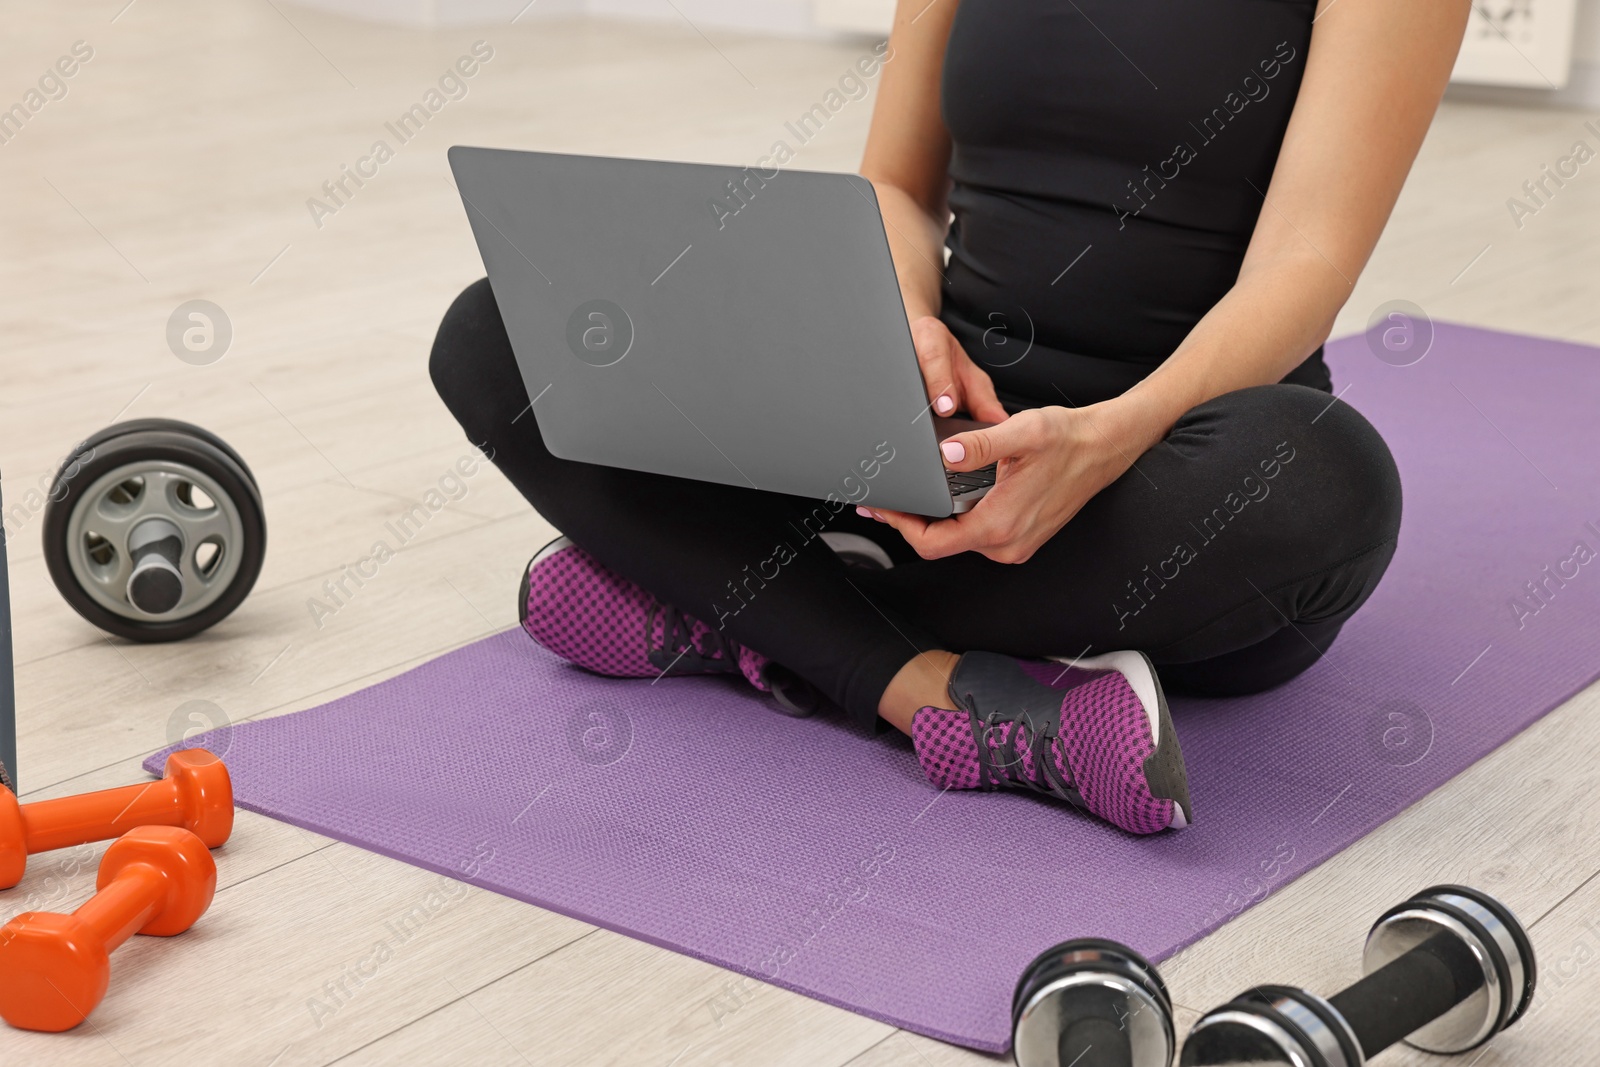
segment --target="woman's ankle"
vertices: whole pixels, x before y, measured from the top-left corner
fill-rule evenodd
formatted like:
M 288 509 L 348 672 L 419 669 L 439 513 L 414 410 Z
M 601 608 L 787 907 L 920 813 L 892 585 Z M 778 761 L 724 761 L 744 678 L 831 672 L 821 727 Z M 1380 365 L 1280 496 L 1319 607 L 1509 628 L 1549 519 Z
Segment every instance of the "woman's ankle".
M 916 655 L 903 666 L 890 682 L 879 702 L 879 716 L 903 733 L 910 735 L 912 718 L 920 708 L 930 706 L 946 706 L 949 702 L 947 692 L 949 680 L 959 659 L 958 654 L 942 650 L 931 650 Z

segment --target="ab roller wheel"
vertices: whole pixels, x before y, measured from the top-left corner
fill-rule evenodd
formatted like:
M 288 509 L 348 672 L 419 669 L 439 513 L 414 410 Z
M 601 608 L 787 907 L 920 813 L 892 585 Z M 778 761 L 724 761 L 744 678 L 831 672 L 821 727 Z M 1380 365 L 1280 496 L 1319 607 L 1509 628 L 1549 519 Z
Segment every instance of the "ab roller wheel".
M 70 605 L 89 622 L 114 635 L 141 643 L 185 639 L 219 622 L 243 602 L 260 573 L 265 551 L 266 531 L 262 498 L 245 461 L 221 439 L 197 426 L 175 420 L 150 418 L 118 423 L 88 438 L 74 449 L 57 474 L 44 515 L 44 555 L 54 584 Z

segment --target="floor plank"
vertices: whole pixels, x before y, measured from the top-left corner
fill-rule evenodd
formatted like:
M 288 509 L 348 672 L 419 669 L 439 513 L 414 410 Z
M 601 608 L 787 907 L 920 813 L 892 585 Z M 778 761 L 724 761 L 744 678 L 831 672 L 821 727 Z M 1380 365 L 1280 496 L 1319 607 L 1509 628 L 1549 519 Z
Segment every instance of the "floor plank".
M 894 1032 L 890 1027 L 762 983 L 749 981 L 715 967 L 601 930 L 564 951 L 550 954 L 482 990 L 468 991 L 448 1010 L 423 1019 L 362 1050 L 344 1063 L 382 1064 L 413 1055 L 421 1062 L 442 1062 L 465 1033 L 488 1062 L 516 1062 L 506 1054 L 511 1049 L 528 1062 L 554 1065 L 673 1063 L 683 1067 L 756 1062 L 780 1064 L 842 1064 Z

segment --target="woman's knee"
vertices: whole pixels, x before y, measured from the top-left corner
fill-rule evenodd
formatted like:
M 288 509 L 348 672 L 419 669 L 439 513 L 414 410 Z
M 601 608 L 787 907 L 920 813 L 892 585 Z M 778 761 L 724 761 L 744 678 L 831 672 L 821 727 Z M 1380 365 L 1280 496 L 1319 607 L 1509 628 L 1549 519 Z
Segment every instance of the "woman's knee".
M 430 353 L 429 372 L 437 393 L 470 435 L 486 427 L 504 422 L 507 417 L 526 404 L 522 380 L 488 278 L 472 283 L 455 298 L 441 321 Z
M 1343 401 L 1304 387 L 1282 386 L 1299 394 L 1312 394 L 1316 404 L 1304 403 L 1305 397 L 1296 395 L 1294 403 L 1303 404 L 1302 413 L 1318 408 L 1306 426 L 1306 447 L 1313 455 L 1323 488 L 1342 519 L 1345 538 L 1354 548 L 1391 543 L 1398 537 L 1402 514 L 1403 494 L 1399 472 L 1390 449 L 1378 430 L 1357 410 Z
M 1343 625 L 1343 619 L 1320 623 L 1298 623 L 1285 626 L 1255 644 L 1204 660 L 1176 663 L 1156 662 L 1164 687 L 1172 692 L 1205 697 L 1235 697 L 1251 695 L 1275 688 L 1302 674 L 1319 660 L 1333 643 Z
M 1277 477 L 1277 486 L 1296 498 L 1295 514 L 1303 533 L 1343 555 L 1394 541 L 1398 534 L 1402 507 L 1401 483 L 1395 461 L 1384 439 L 1368 420 L 1346 402 L 1319 390 L 1299 385 L 1273 384 L 1242 390 L 1219 398 L 1234 428 L 1250 440 L 1249 455 L 1260 457 L 1248 463 L 1258 481 Z

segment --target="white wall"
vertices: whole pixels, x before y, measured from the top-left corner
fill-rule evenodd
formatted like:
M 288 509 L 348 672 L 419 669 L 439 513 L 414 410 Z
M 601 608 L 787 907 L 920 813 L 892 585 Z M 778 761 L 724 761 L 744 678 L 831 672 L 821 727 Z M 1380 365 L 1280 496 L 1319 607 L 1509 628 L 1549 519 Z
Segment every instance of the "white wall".
M 1574 62 L 1584 62 L 1592 64 L 1600 64 L 1600 0 L 1579 0 L 1574 35 Z
M 661 0 L 584 0 L 587 12 L 596 15 L 626 17 L 646 20 L 679 22 L 685 18 L 701 29 L 732 29 L 805 36 L 817 35 L 822 32 L 813 18 L 812 0 L 673 0 L 673 5 Z
M 1531 88 L 1508 88 L 1474 85 L 1451 85 L 1446 99 L 1537 107 L 1575 108 L 1600 111 L 1600 0 L 1576 0 L 1571 66 L 1566 85 L 1558 90 Z
M 566 15 L 589 14 L 667 22 L 689 19 L 699 30 L 728 29 L 816 37 L 839 32 L 884 32 L 895 0 L 671 0 L 537 0 L 529 6 L 528 0 L 293 0 L 300 5 L 365 19 L 414 26 L 474 25 Z M 1558 91 L 1457 85 L 1450 90 L 1451 98 L 1533 106 L 1600 108 L 1600 0 L 1577 0 L 1572 69 L 1568 85 Z
M 687 19 L 701 29 L 728 29 L 796 35 L 818 35 L 829 31 L 818 26 L 812 16 L 812 0 L 672 0 L 541 0 L 439 0 L 294 0 L 297 5 L 377 22 L 420 27 L 490 25 L 517 18 L 520 23 L 542 17 L 589 14 L 663 22 Z

